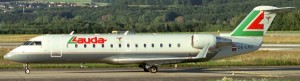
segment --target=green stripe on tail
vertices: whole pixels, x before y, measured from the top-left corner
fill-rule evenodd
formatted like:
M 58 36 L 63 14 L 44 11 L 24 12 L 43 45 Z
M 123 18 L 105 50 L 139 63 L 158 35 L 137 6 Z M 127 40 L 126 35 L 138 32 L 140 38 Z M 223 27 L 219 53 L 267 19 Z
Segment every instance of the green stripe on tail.
M 262 11 L 254 10 L 252 11 L 251 11 L 249 15 L 242 21 L 232 33 L 231 36 L 263 36 L 264 32 L 262 31 L 254 31 L 256 30 L 252 31 L 244 31 L 248 29 L 244 29 L 249 27 L 248 26 L 252 23 L 250 22 L 252 22 L 256 19 L 254 18 L 258 18 L 256 17 L 260 15 L 258 14 L 264 14 L 260 12 Z

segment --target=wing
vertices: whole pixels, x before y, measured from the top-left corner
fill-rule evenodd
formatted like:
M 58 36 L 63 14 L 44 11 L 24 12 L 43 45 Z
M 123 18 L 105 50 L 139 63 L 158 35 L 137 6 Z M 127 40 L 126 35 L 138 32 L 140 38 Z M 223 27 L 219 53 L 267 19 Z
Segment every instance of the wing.
M 112 61 L 118 63 L 145 63 L 151 65 L 159 65 L 164 64 L 179 63 L 185 61 L 192 60 L 196 60 L 206 58 L 206 56 L 208 52 L 210 44 L 208 44 L 196 55 L 198 56 L 192 57 L 174 57 L 170 56 L 160 57 L 124 57 L 120 56 L 116 58 L 112 58 Z

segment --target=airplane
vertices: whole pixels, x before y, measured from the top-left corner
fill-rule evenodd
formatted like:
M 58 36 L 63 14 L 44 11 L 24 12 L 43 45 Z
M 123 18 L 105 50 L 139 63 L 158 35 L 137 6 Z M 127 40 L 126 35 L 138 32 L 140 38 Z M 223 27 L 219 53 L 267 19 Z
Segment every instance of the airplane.
M 48 34 L 35 37 L 26 42 L 22 45 L 14 49 L 5 55 L 4 58 L 5 59 L 26 64 L 25 65 L 25 73 L 30 74 L 29 63 L 97 63 L 120 64 L 137 64 L 146 72 L 155 73 L 158 71 L 157 66 L 164 64 L 172 64 L 192 62 L 203 62 L 211 60 L 221 59 L 251 52 L 258 50 L 261 46 L 263 37 L 277 14 L 271 12 L 271 11 L 280 9 L 293 8 L 291 7 L 258 6 L 256 6 L 245 18 L 230 34 L 222 34 L 218 35 L 210 34 L 126 34 L 76 34 L 70 33 L 72 34 L 52 35 Z

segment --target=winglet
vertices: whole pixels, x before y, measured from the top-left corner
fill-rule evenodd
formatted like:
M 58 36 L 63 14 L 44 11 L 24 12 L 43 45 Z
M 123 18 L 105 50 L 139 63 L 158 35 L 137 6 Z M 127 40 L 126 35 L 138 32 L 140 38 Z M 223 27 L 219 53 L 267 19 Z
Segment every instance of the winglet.
M 127 35 L 129 31 L 127 31 L 122 35 Z
M 205 44 L 205 46 L 198 54 L 194 59 L 206 58 L 207 53 L 210 46 L 209 42 L 206 46 Z

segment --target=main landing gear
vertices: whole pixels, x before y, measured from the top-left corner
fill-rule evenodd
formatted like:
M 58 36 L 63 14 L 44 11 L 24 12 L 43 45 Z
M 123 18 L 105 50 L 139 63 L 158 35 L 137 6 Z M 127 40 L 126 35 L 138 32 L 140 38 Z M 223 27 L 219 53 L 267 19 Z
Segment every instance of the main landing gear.
M 158 70 L 156 66 L 152 66 L 148 68 L 149 72 L 154 73 L 156 73 Z
M 25 72 L 26 74 L 30 74 L 30 70 L 28 66 L 29 66 L 27 62 L 25 65 Z
M 152 66 L 144 64 L 139 65 L 140 68 L 143 68 L 144 72 L 147 72 L 156 73 L 158 70 L 156 66 Z

